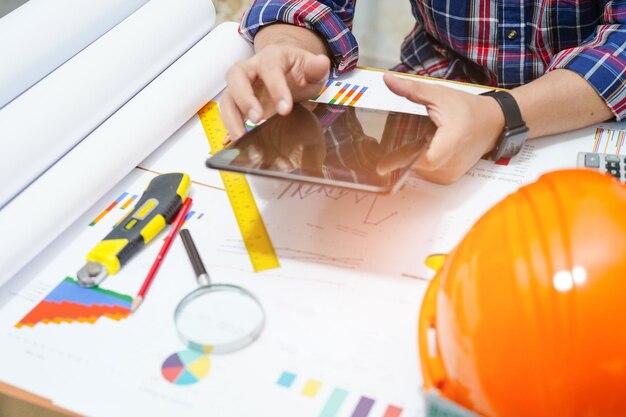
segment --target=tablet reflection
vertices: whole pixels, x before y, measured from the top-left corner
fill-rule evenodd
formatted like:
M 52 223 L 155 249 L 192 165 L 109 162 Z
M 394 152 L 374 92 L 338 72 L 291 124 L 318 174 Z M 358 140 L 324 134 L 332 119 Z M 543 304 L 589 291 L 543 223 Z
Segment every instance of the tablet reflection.
M 275 171 L 325 179 L 382 186 L 395 181 L 395 177 L 405 170 L 407 164 L 412 164 L 427 147 L 435 131 L 435 127 L 428 117 L 403 113 L 374 111 L 344 106 L 329 105 L 311 102 L 294 104 L 293 111 L 287 116 L 276 115 L 246 135 L 232 146 L 240 152 L 229 164 L 244 168 Z

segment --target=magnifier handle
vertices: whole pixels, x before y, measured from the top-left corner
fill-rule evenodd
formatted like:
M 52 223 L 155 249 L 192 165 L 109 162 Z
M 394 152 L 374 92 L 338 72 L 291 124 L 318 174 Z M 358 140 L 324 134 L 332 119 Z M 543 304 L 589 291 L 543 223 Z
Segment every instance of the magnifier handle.
M 189 231 L 186 229 L 182 229 L 179 233 L 181 237 L 183 243 L 191 262 L 195 273 L 199 280 L 202 276 L 202 281 L 208 281 L 208 275 L 204 265 Z

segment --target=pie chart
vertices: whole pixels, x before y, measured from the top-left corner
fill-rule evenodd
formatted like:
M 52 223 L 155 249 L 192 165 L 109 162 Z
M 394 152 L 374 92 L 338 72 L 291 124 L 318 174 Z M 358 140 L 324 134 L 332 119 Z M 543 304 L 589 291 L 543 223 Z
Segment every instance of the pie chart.
M 211 364 L 208 356 L 203 353 L 190 350 L 185 350 L 170 355 L 164 362 L 161 368 L 162 376 L 169 382 L 176 385 L 189 385 L 194 384 L 205 378 L 209 373 Z

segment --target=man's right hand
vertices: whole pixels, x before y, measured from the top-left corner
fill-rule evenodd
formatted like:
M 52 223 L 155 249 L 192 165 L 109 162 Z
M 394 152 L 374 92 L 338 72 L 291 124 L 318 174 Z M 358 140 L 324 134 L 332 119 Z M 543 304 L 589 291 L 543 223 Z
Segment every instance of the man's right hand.
M 320 92 L 329 76 L 330 60 L 324 53 L 325 47 L 321 40 L 314 33 L 302 28 L 286 25 L 272 25 L 260 31 L 255 38 L 255 48 L 257 52 L 254 56 L 235 65 L 228 71 L 226 79 L 228 84 L 220 103 L 220 107 L 224 123 L 229 133 L 229 139 L 236 140 L 246 132 L 244 123 L 246 118 L 255 123 L 276 113 L 283 115 L 289 114 L 294 103 L 312 98 Z

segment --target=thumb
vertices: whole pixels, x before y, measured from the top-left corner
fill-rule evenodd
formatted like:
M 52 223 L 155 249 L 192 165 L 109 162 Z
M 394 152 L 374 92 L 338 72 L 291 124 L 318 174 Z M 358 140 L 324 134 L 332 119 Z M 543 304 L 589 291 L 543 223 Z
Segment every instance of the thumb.
M 453 139 L 456 136 L 454 131 L 444 126 L 438 128 L 433 137 L 428 148 L 418 159 L 415 164 L 414 167 L 417 172 L 430 172 L 438 170 L 449 161 L 453 154 L 455 142 Z
M 316 84 L 325 81 L 328 76 L 330 69 L 330 61 L 328 57 L 324 55 L 320 54 L 321 55 L 313 55 L 306 58 L 304 64 L 304 78 L 307 83 L 312 84 Z
M 390 73 L 386 73 L 383 78 L 385 83 L 390 90 L 397 95 L 404 97 L 415 103 L 426 105 L 433 104 L 435 98 L 438 97 L 438 92 L 441 87 L 423 82 L 410 80 L 406 78 L 397 76 Z

